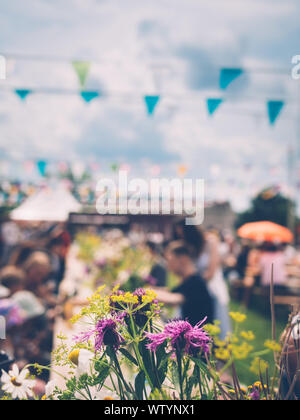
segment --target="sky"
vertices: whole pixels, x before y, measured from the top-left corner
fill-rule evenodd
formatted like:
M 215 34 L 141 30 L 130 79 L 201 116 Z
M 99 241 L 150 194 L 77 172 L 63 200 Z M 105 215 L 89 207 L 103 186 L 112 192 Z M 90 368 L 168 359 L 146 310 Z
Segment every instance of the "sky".
M 130 164 L 133 176 L 145 176 L 146 169 L 159 164 L 163 176 L 174 177 L 180 164 L 189 168 L 186 176 L 205 179 L 207 198 L 220 200 L 229 199 L 237 211 L 246 208 L 251 198 L 261 187 L 277 183 L 290 194 L 294 194 L 299 171 L 297 147 L 300 132 L 296 117 L 299 110 L 300 82 L 291 78 L 292 56 L 299 54 L 300 26 L 299 22 L 300 2 L 295 0 L 23 0 L 0 0 L 0 53 L 7 58 L 7 79 L 0 82 L 0 159 L 12 162 L 41 159 L 52 161 L 66 160 L 74 162 L 99 162 L 104 171 L 114 162 Z M 88 104 L 77 95 L 30 95 L 24 104 L 13 92 L 14 88 L 44 88 L 78 90 L 78 81 L 71 64 L 75 58 L 92 62 L 86 88 L 101 90 L 102 97 Z M 246 72 L 223 93 L 219 88 L 219 70 L 223 67 L 243 67 Z M 275 126 L 269 126 L 265 102 L 270 99 L 285 100 L 285 106 Z M 226 100 L 211 118 L 207 115 L 205 98 L 221 96 Z M 161 99 L 152 117 L 147 116 L 143 96 L 161 94 Z M 293 157 L 293 173 L 287 166 Z M 27 59 L 40 56 L 41 60 Z

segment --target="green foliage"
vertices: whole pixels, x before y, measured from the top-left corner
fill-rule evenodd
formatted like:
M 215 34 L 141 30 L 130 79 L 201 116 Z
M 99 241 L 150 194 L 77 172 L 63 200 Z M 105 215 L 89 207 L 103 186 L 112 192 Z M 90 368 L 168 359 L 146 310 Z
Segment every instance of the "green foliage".
M 295 203 L 272 188 L 268 188 L 259 193 L 252 201 L 250 209 L 238 215 L 236 222 L 236 227 L 239 227 L 246 223 L 266 220 L 288 227 L 290 226 L 290 220 L 295 217 Z

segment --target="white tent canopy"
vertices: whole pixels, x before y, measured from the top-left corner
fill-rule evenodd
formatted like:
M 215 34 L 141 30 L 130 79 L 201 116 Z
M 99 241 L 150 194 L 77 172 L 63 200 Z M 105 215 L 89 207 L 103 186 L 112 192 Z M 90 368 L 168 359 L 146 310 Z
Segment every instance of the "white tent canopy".
M 55 188 L 47 188 L 42 189 L 27 199 L 17 208 L 11 212 L 11 220 L 28 221 L 42 221 L 63 222 L 67 220 L 70 212 L 80 212 L 81 205 L 68 190 L 62 187 Z

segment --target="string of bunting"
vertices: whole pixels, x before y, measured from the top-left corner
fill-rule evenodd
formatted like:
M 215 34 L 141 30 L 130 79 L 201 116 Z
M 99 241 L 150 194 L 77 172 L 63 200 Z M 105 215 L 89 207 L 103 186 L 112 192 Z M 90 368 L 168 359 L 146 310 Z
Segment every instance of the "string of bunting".
M 94 161 L 90 162 L 76 161 L 46 160 L 48 159 L 36 159 L 20 161 L 2 159 L 0 162 L 0 176 L 7 178 L 10 172 L 14 174 L 18 173 L 17 167 L 25 171 L 26 174 L 31 175 L 38 173 L 42 178 L 50 177 L 69 178 L 71 174 L 73 180 L 81 180 L 87 175 L 97 175 L 110 171 L 116 174 L 120 171 L 125 171 L 129 174 L 132 170 L 132 166 L 127 163 L 123 163 L 115 161 L 109 164 L 105 163 L 101 163 Z M 160 174 L 162 169 L 160 165 L 149 162 L 144 168 L 145 172 L 154 177 Z M 182 162 L 177 164 L 174 168 L 178 176 L 183 177 L 189 173 L 190 169 L 186 163 Z M 222 169 L 220 165 L 216 163 L 210 166 L 210 173 L 213 179 L 217 178 L 222 174 Z M 241 166 L 245 172 L 249 174 L 254 169 L 254 163 L 247 161 L 241 164 Z M 272 164 L 268 166 L 270 175 L 276 176 L 281 166 Z M 292 157 L 294 153 L 293 149 L 288 148 L 288 157 Z
M 21 101 L 25 102 L 29 96 L 36 93 L 51 94 L 79 94 L 85 103 L 89 103 L 104 96 L 102 91 L 96 90 L 87 90 L 86 85 L 91 68 L 91 61 L 72 60 L 71 64 L 78 80 L 80 90 L 75 92 L 62 89 L 41 89 L 17 88 L 13 89 L 15 93 L 20 99 Z M 229 88 L 233 83 L 237 79 L 248 71 L 248 70 L 241 68 L 221 68 L 219 78 L 219 89 L 223 92 Z M 270 100 L 266 100 L 266 109 L 268 120 L 271 126 L 275 124 L 285 105 L 286 104 L 284 100 L 272 99 Z M 145 104 L 146 111 L 148 116 L 153 116 L 161 99 L 161 95 L 144 95 L 143 100 Z M 211 118 L 226 100 L 222 95 L 219 97 L 210 97 L 205 99 L 207 111 Z M 42 60 L 47 60 L 47 58 L 17 56 L 17 59 Z M 251 70 L 254 71 L 268 72 L 267 69 L 258 70 Z M 275 69 L 273 73 L 279 73 Z M 281 72 L 285 75 L 285 70 Z

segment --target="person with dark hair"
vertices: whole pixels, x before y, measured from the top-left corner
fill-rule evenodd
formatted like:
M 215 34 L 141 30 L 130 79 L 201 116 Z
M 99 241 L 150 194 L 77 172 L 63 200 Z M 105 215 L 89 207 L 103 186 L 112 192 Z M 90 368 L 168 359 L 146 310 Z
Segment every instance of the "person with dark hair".
M 242 239 L 241 245 L 241 249 L 237 257 L 237 259 L 235 269 L 238 275 L 239 279 L 244 279 L 245 276 L 248 263 L 248 257 L 251 250 L 251 247 L 249 241 L 243 240 Z
M 247 277 L 249 277 L 249 285 L 252 277 L 252 283 L 263 287 L 267 290 L 269 289 L 273 271 L 273 281 L 275 289 L 285 288 L 287 280 L 287 258 L 284 252 L 284 245 L 270 242 L 263 242 L 255 246 L 249 253 L 248 257 Z
M 271 281 L 272 273 L 272 265 L 273 267 L 273 280 L 275 286 L 285 286 L 287 279 L 287 271 L 286 267 L 287 261 L 284 251 L 283 245 L 269 242 L 265 242 L 260 246 L 259 269 L 260 267 L 261 285 L 264 286 L 269 287 Z
M 186 245 L 190 248 L 191 254 L 196 260 L 202 252 L 205 246 L 205 237 L 203 232 L 194 225 L 186 225 L 185 218 L 175 223 L 173 230 L 173 240 L 179 240 L 184 241 Z
M 223 340 L 231 329 L 230 320 L 228 314 L 229 295 L 226 283 L 223 276 L 221 262 L 219 246 L 220 245 L 214 230 L 210 234 L 209 232 L 205 233 L 201 228 L 193 225 L 190 226 L 185 224 L 185 220 L 181 220 L 174 225 L 174 237 L 183 240 L 190 251 L 190 255 L 194 260 L 196 268 L 200 276 L 205 282 L 214 302 L 215 314 L 216 319 L 221 322 L 221 337 Z
M 167 271 L 165 267 L 165 263 L 162 257 L 158 244 L 155 243 L 151 241 L 146 241 L 146 245 L 150 251 L 153 262 L 153 264 L 150 273 L 150 278 L 154 280 L 154 285 L 160 287 L 165 287 L 167 282 Z
M 7 266 L 0 270 L 0 285 L 4 286 L 9 292 L 10 296 L 19 291 L 24 289 L 25 285 L 25 275 L 24 271 L 17 267 L 13 266 Z
M 37 245 L 32 242 L 27 241 L 29 242 L 23 242 L 19 244 L 12 250 L 8 260 L 8 265 L 14 266 L 21 267 L 28 258 L 33 252 L 37 250 Z
M 55 288 L 54 293 L 58 294 L 60 285 L 64 277 L 65 271 L 65 259 L 68 247 L 63 236 L 59 234 L 59 236 L 52 238 L 48 243 L 47 248 L 50 254 L 51 264 L 51 278 L 55 284 Z
M 181 281 L 178 287 L 177 287 L 170 292 L 163 289 L 155 289 L 158 295 L 158 300 L 163 303 L 175 306 L 181 306 L 181 315 L 182 319 L 187 319 L 193 326 L 205 318 L 207 323 L 213 322 L 214 318 L 214 312 L 213 301 L 209 293 L 205 282 L 198 273 L 189 247 L 183 241 L 176 241 L 169 244 L 165 254 L 169 270 L 180 277 Z

